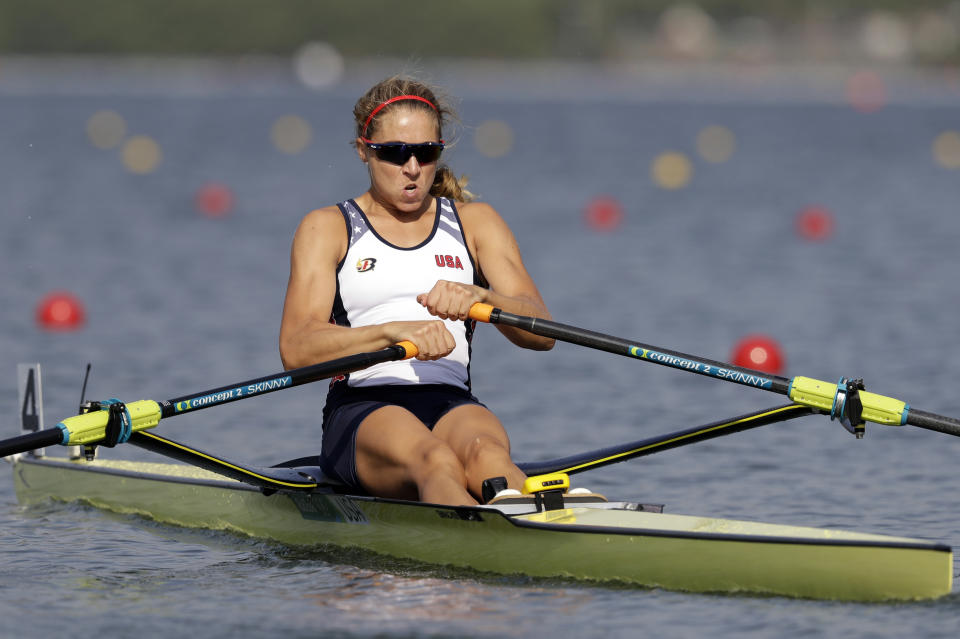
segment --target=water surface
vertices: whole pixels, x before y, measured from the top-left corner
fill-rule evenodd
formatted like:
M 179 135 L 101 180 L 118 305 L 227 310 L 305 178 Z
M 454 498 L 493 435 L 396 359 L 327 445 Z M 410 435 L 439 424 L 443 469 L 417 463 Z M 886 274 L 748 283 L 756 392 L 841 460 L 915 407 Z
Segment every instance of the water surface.
M 942 130 L 960 129 L 957 101 L 904 101 L 867 116 L 834 101 L 714 100 L 699 95 L 645 100 L 643 90 L 592 95 L 590 100 L 558 99 L 520 88 L 483 94 L 462 77 L 451 89 L 468 96 L 461 113 L 468 127 L 493 119 L 507 121 L 515 135 L 512 153 L 494 160 L 476 152 L 469 127 L 447 158 L 512 225 L 528 266 L 557 320 L 715 359 L 725 359 L 740 336 L 759 331 L 778 337 L 787 356 L 786 376 L 864 376 L 868 390 L 896 396 L 923 410 L 960 416 L 957 318 L 960 175 L 935 164 L 930 145 Z M 288 89 L 205 94 L 97 92 L 95 86 L 77 92 L 28 91 L 0 96 L 0 258 L 4 303 L 0 308 L 0 365 L 9 372 L 0 387 L 0 410 L 10 436 L 16 431 L 16 362 L 43 362 L 48 425 L 76 411 L 84 364 L 94 363 L 88 396 L 163 399 L 280 371 L 277 337 L 292 234 L 305 211 L 363 192 L 365 175 L 348 145 L 354 86 L 317 94 Z M 9 478 L 0 478 L 0 632 L 158 637 L 200 629 L 209 636 L 317 635 L 490 636 L 509 634 L 794 637 L 817 635 L 938 637 L 955 634 L 960 602 L 956 595 L 921 604 L 867 605 L 739 596 L 713 596 L 457 573 L 345 553 L 304 551 L 219 533 L 188 531 L 72 505 L 18 506 Z M 806 418 L 602 469 L 575 479 L 612 497 L 666 503 L 668 512 L 723 516 L 912 536 L 960 545 L 958 501 L 952 486 L 960 442 L 940 433 L 870 425 L 862 442 L 825 418 Z M 474 349 L 475 391 L 508 425 L 517 459 L 541 459 L 633 440 L 781 403 L 781 397 L 565 344 L 548 354 L 519 351 L 488 327 L 480 327 Z M 317 440 L 325 386 L 316 384 L 164 422 L 163 434 L 257 465 L 296 457 Z M 164 152 L 160 168 L 146 176 L 127 172 L 117 153 L 93 148 L 83 130 L 90 115 L 106 107 L 123 115 L 130 133 L 154 137 Z M 69 289 L 86 301 L 89 324 L 80 332 L 51 335 L 34 326 L 34 307 L 44 292 Z M 695 171 L 688 187 L 670 192 L 650 182 L 649 164 L 666 149 L 687 153 Z M 277 152 L 268 134 L 274 120 L 297 113 L 312 125 L 313 143 L 299 156 Z M 794 233 L 795 213 L 808 204 L 823 204 L 836 215 L 836 234 L 826 243 L 805 242 Z M 723 125 L 736 134 L 736 152 L 725 164 L 707 164 L 696 152 L 695 137 L 707 125 Z M 582 219 L 584 205 L 601 194 L 623 201 L 626 219 L 614 234 L 592 231 Z M 227 219 L 206 219 L 194 210 L 193 193 L 209 181 L 228 184 L 237 204 Z M 147 459 L 147 452 L 120 447 L 105 455 Z

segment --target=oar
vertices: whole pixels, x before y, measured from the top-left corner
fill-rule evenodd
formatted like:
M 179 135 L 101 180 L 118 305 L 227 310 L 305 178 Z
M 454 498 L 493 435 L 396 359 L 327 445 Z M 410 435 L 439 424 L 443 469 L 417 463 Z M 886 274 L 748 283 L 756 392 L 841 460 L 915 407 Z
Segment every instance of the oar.
M 650 362 L 689 372 L 785 395 L 795 402 L 827 413 L 844 422 L 847 427 L 861 434 L 863 421 L 895 426 L 907 424 L 960 437 L 960 420 L 912 408 L 903 401 L 864 391 L 858 380 L 841 379 L 837 384 L 800 376 L 789 378 L 771 375 L 761 372 L 567 325 L 544 319 L 512 314 L 487 304 L 477 303 L 470 310 L 470 319 L 519 328 L 538 335 Z
M 82 445 L 102 442 L 110 436 L 120 442 L 126 442 L 132 434 L 155 426 L 163 419 L 336 376 L 365 368 L 380 363 L 414 357 L 417 353 L 416 346 L 410 342 L 404 341 L 381 350 L 356 354 L 321 363 L 187 395 L 164 401 L 142 400 L 124 404 L 111 400 L 104 405 L 105 410 L 99 410 L 67 418 L 51 428 L 0 441 L 0 458 L 56 444 L 69 445 Z M 112 428 L 121 427 L 119 435 L 115 432 L 108 433 L 108 423 Z

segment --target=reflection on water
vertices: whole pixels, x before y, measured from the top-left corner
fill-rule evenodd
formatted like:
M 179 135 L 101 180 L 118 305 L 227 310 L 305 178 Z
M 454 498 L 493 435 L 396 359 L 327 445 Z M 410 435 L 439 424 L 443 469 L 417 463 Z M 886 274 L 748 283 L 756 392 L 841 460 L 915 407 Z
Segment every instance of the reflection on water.
M 374 573 L 347 568 L 337 570 L 345 586 L 338 588 L 335 597 L 327 592 L 307 595 L 308 600 L 322 608 L 330 607 L 372 621 L 401 621 L 406 625 L 414 625 L 419 621 L 443 621 L 453 618 L 464 624 L 476 624 L 486 632 L 507 629 L 509 619 L 500 624 L 494 623 L 502 607 L 490 587 L 468 581 L 433 578 L 415 578 L 379 572 Z M 568 592 L 546 589 L 528 584 L 515 592 L 517 606 L 526 602 L 549 606 L 562 614 L 573 614 L 589 602 L 590 597 L 581 595 L 573 596 Z

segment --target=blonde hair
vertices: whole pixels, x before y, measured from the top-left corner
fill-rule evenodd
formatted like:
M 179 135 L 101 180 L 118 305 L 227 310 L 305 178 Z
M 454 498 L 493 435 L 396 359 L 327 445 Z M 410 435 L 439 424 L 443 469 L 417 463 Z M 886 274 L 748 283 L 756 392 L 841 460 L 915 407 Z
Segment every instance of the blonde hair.
M 419 109 L 436 117 L 438 133 L 443 140 L 443 126 L 458 121 L 457 115 L 445 96 L 438 90 L 414 78 L 398 75 L 386 79 L 371 87 L 356 103 L 353 110 L 356 127 L 356 138 L 365 138 L 370 139 L 376 130 L 382 115 L 398 106 L 409 109 Z M 458 178 L 446 164 L 440 164 L 437 168 L 434 180 L 429 195 L 449 198 L 461 202 L 468 202 L 474 200 L 474 195 L 466 189 L 468 178 L 462 175 Z M 385 105 L 388 101 L 403 96 L 415 96 L 427 102 L 416 99 L 401 100 Z

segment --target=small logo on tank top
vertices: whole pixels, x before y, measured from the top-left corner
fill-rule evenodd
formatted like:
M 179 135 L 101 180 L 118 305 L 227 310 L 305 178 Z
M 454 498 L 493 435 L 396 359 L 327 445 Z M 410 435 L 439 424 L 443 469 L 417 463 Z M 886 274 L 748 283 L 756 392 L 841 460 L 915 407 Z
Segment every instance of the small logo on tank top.
M 444 255 L 436 254 L 435 257 L 435 261 L 438 267 L 456 268 L 461 270 L 465 270 L 459 256 Z
M 364 258 L 357 261 L 356 268 L 357 272 L 364 272 L 369 271 L 374 269 L 376 262 L 376 258 Z

